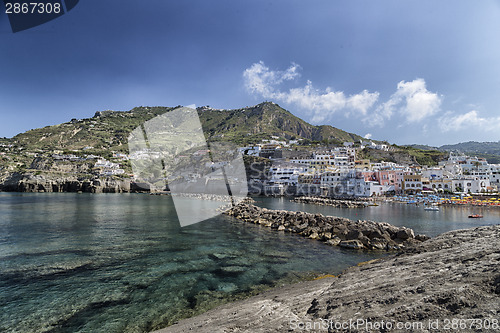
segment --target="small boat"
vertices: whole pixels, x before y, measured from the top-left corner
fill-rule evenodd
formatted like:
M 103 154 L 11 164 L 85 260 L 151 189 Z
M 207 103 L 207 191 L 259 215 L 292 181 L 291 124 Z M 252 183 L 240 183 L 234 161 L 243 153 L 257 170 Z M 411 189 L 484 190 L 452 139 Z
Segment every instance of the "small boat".
M 424 210 L 429 211 L 439 211 L 439 208 L 436 203 L 429 204 L 425 203 L 424 206 Z
M 471 214 L 473 215 L 469 215 L 468 218 L 483 218 L 483 215 L 477 214 Z

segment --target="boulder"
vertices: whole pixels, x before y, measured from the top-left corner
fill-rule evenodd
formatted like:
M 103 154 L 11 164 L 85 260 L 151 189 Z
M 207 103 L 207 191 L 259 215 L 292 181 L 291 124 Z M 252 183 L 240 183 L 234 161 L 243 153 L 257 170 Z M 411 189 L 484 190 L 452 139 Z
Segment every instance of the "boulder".
M 399 250 L 405 247 L 413 245 L 429 238 L 420 234 L 416 239 L 413 230 L 403 227 L 397 227 L 390 224 L 364 220 L 352 221 L 347 218 L 326 216 L 319 214 L 278 210 L 272 210 L 255 206 L 250 203 L 241 203 L 224 213 L 246 222 L 252 222 L 276 230 L 294 232 L 311 239 L 320 240 L 330 245 L 341 246 L 345 248 L 358 249 L 389 250 L 387 251 Z
M 342 240 L 340 238 L 335 236 L 335 237 L 332 238 L 326 241 L 325 243 L 332 246 L 338 246 L 340 244 Z
M 356 240 L 349 240 L 341 241 L 339 244 L 340 247 L 352 249 L 363 249 L 364 247 L 363 243 L 359 240 L 355 239 Z
M 398 230 L 396 234 L 396 238 L 402 240 L 406 240 L 411 238 L 415 238 L 415 236 L 413 230 L 408 228 L 404 228 L 399 230 Z

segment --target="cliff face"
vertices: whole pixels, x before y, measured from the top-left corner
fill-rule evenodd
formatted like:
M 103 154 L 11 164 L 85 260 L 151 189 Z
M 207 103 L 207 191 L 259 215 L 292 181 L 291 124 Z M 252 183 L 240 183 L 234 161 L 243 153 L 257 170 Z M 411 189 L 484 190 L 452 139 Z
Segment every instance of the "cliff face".
M 5 170 L 0 170 L 0 191 L 19 192 L 79 192 L 104 193 L 119 193 L 131 191 L 131 183 L 129 179 L 125 179 L 110 176 L 108 177 L 99 175 L 99 171 L 94 168 L 96 160 L 92 159 L 59 160 L 52 157 L 43 156 L 45 157 L 32 157 L 30 162 L 26 163 L 26 168 L 21 171 Z
M 76 162 L 56 161 L 51 158 L 35 157 L 29 167 L 30 170 L 56 172 L 67 173 L 86 174 L 90 174 L 95 163 L 95 160 L 85 162 L 81 162 L 75 163 Z
M 338 277 L 297 284 L 270 291 L 246 300 L 222 306 L 199 316 L 184 320 L 159 332 L 288 332 L 292 331 L 323 332 L 475 332 L 480 331 L 499 332 L 500 295 L 500 225 L 449 232 L 424 242 L 397 255 L 351 268 Z M 452 325 L 458 325 L 456 329 L 452 329 Z M 404 325 L 399 330 L 397 325 Z
M 17 172 L 8 175 L 0 184 L 0 190 L 8 192 L 79 192 L 102 193 L 116 193 L 131 192 L 131 182 L 127 180 L 119 180 L 108 178 L 93 177 L 89 178 L 79 178 L 75 176 L 68 175 L 60 176 L 34 175 L 29 173 L 23 174 Z M 134 188 L 132 185 L 132 192 Z

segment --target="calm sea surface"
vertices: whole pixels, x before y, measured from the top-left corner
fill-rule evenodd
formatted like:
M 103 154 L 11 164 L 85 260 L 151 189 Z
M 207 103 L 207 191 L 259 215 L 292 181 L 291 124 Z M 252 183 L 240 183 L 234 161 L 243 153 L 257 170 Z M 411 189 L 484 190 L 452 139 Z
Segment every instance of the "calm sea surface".
M 359 262 L 375 258 L 381 254 L 347 251 L 294 235 L 280 233 L 254 225 L 242 224 L 228 217 L 221 216 L 181 229 L 170 197 L 133 194 L 23 194 L 0 193 L 0 332 L 145 332 L 165 326 L 183 317 L 190 316 L 225 302 L 240 298 L 267 287 L 302 279 L 312 272 L 337 274 L 347 267 Z M 360 209 L 345 209 L 293 203 L 286 199 L 258 198 L 257 205 L 275 209 L 299 210 L 358 219 L 368 219 L 412 227 L 416 232 L 434 236 L 448 230 L 500 223 L 500 211 L 476 208 L 442 208 L 438 212 L 424 211 L 422 207 L 398 204 L 388 204 Z M 197 213 L 212 203 L 186 199 L 185 206 Z M 482 213 L 483 219 L 467 219 L 470 213 Z
M 170 197 L 135 194 L 0 193 L 0 332 L 144 332 L 163 327 L 183 317 L 194 315 L 222 303 L 242 297 L 267 287 L 302 279 L 312 272 L 337 274 L 347 267 L 378 256 L 372 253 L 355 252 L 332 247 L 294 235 L 280 233 L 254 225 L 243 224 L 224 215 L 181 229 Z M 187 199 L 184 206 L 201 213 L 210 203 Z M 287 201 L 273 199 L 264 201 L 270 205 L 287 206 Z

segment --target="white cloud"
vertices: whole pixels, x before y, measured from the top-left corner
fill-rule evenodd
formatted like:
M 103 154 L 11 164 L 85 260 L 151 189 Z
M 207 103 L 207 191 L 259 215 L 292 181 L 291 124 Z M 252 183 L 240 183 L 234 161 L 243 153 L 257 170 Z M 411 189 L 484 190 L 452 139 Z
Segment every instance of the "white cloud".
M 301 75 L 297 71 L 299 67 L 297 64 L 293 64 L 285 71 L 273 71 L 266 67 L 264 63 L 261 61 L 258 63 L 254 63 L 251 67 L 246 69 L 243 74 L 245 81 L 245 86 L 251 93 L 258 94 L 265 98 L 277 98 L 279 94 L 274 91 L 275 86 L 280 84 L 286 80 L 292 80 Z
M 347 103 L 348 108 L 359 111 L 360 115 L 366 116 L 369 110 L 377 101 L 379 97 L 379 92 L 370 93 L 366 90 L 362 90 L 364 91 L 359 94 L 353 95 L 348 98 Z
M 492 117 L 488 118 L 480 117 L 476 110 L 473 110 L 464 114 L 454 116 L 451 112 L 448 112 L 442 117 L 438 121 L 440 129 L 445 132 L 467 130 L 465 131 L 471 132 L 500 131 L 500 117 Z
M 285 81 L 293 80 L 301 75 L 297 72 L 300 65 L 294 64 L 284 71 L 275 71 L 271 70 L 262 62 L 252 64 L 250 68 L 246 69 L 243 74 L 246 88 L 252 93 L 261 97 L 273 99 L 290 104 L 294 104 L 303 109 L 308 110 L 311 114 L 311 123 L 319 123 L 323 122 L 339 111 L 343 111 L 346 116 L 353 114 L 362 116 L 366 116 L 370 108 L 375 104 L 379 97 L 379 92 L 371 93 L 365 90 L 358 94 L 347 96 L 341 91 L 334 91 L 329 87 L 322 91 L 314 88 L 311 81 L 307 81 L 305 87 L 293 88 L 286 92 L 280 91 L 277 86 Z
M 408 82 L 402 81 L 398 83 L 396 92 L 392 95 L 388 101 L 379 105 L 370 118 L 365 119 L 365 121 L 370 120 L 371 124 L 382 126 L 386 120 L 390 119 L 396 112 L 405 118 L 408 123 L 420 122 L 429 117 L 434 115 L 439 112 L 442 99 L 438 94 L 431 92 L 427 90 L 425 80 L 420 78 Z
M 372 138 L 372 134 L 370 133 L 368 133 L 364 135 L 364 138 L 367 139 L 371 139 Z
M 311 123 L 318 124 L 331 120 L 333 115 L 340 113 L 347 117 L 356 117 L 368 126 L 378 126 L 383 127 L 387 121 L 395 117 L 400 127 L 410 124 L 422 123 L 440 112 L 442 97 L 436 93 L 427 90 L 425 80 L 420 78 L 410 81 L 402 81 L 397 84 L 397 89 L 386 102 L 378 103 L 380 96 L 379 92 L 371 92 L 365 90 L 353 95 L 347 95 L 342 91 L 336 91 L 329 87 L 323 90 L 314 88 L 312 82 L 308 80 L 304 86 L 281 91 L 280 86 L 287 81 L 291 81 L 300 77 L 300 66 L 294 63 L 284 71 L 278 71 L 272 70 L 261 61 L 247 68 L 243 74 L 245 85 L 248 91 L 257 96 L 294 105 L 308 112 Z

